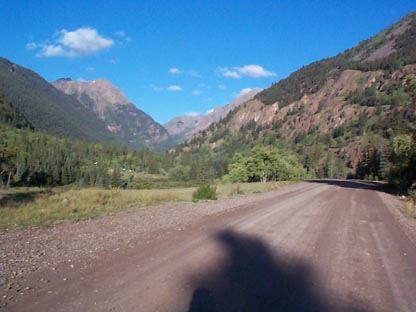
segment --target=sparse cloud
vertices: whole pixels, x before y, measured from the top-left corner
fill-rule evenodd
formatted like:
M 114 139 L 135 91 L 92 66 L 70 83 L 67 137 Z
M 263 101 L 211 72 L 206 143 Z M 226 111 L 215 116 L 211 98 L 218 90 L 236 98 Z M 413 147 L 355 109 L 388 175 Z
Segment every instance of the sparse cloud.
M 45 43 L 38 43 L 32 42 L 27 44 L 26 47 L 29 50 L 39 50 L 36 56 L 41 57 L 65 57 L 74 58 L 94 54 L 104 49 L 110 48 L 114 45 L 114 41 L 110 38 L 106 38 L 99 34 L 96 29 L 86 27 L 88 28 L 79 28 L 73 31 L 70 31 L 63 29 L 58 32 L 58 36 L 52 44 L 47 42 Z
M 88 67 L 85 69 L 89 72 L 91 72 L 95 71 L 95 68 L 94 67 Z
M 162 87 L 157 86 L 153 85 L 148 86 L 154 91 L 159 92 L 164 91 L 164 88 Z
M 277 75 L 276 73 L 269 71 L 263 68 L 262 66 L 258 65 L 245 65 L 241 67 L 234 67 L 230 69 L 228 68 L 219 68 L 219 71 L 221 75 L 225 77 L 230 78 L 238 79 L 244 77 L 259 78 L 275 76 Z
M 194 95 L 200 95 L 201 92 L 199 90 L 195 90 L 191 93 Z
M 197 78 L 202 78 L 202 74 L 201 76 L 197 71 L 193 70 L 190 70 L 186 72 L 186 74 L 192 77 Z
M 172 85 L 168 87 L 167 90 L 170 91 L 182 91 L 182 87 L 177 85 Z
M 180 74 L 182 74 L 182 71 L 177 68 L 170 68 L 169 71 L 170 73 L 175 75 Z
M 178 92 L 183 91 L 182 87 L 178 85 L 171 85 L 167 87 L 165 87 L 157 86 L 152 84 L 148 86 L 150 87 L 149 88 L 156 92 L 169 91 Z
M 206 111 L 206 115 L 210 114 L 215 111 L 214 110 L 214 109 L 210 109 Z
M 222 84 L 221 83 L 218 87 L 219 89 L 224 90 L 227 88 L 226 85 Z
M 114 34 L 119 37 L 121 39 L 126 42 L 130 42 L 132 41 L 131 37 L 127 36 L 125 32 L 123 31 L 119 31 Z
M 182 70 L 175 67 L 169 69 L 169 73 L 173 74 L 174 75 L 184 75 L 196 78 L 202 78 L 202 74 L 201 76 L 197 71 L 193 70 Z
M 33 42 L 28 43 L 26 45 L 26 49 L 29 50 L 34 50 L 42 47 L 42 45 L 37 44 Z

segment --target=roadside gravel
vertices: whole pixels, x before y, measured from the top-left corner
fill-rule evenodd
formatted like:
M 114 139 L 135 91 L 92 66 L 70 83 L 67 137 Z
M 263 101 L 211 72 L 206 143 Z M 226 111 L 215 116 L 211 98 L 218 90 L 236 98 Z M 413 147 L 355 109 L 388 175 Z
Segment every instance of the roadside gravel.
M 0 234 L 0 309 L 6 307 L 10 301 L 15 301 L 18 297 L 38 286 L 28 282 L 28 276 L 39 275 L 39 285 L 51 283 L 48 278 L 44 278 L 43 272 L 57 272 L 62 268 L 70 267 L 79 270 L 94 265 L 94 260 L 105 254 L 114 253 L 143 244 L 162 232 L 181 231 L 183 227 L 205 216 L 212 215 L 241 206 L 273 198 L 280 190 L 259 194 L 240 195 L 229 198 L 222 198 L 216 201 L 208 201 L 196 203 L 188 202 L 171 203 L 155 206 L 138 208 L 108 216 L 76 223 L 65 223 L 46 228 L 36 228 Z
M 205 217 L 219 215 L 227 211 L 242 209 L 270 201 L 281 193 L 295 197 L 298 190 L 307 189 L 314 185 L 303 182 L 266 193 L 243 195 L 196 203 L 188 202 L 180 202 L 148 207 L 137 208 L 109 216 L 76 223 L 65 223 L 46 228 L 36 228 L 0 234 L 0 310 L 7 310 L 8 306 L 27 295 L 32 296 L 44 292 L 49 293 L 53 287 L 54 283 L 67 280 L 67 274 L 73 270 L 79 273 L 81 277 L 102 258 L 114 257 L 140 246 L 182 230 L 194 224 Z M 382 192 L 378 192 L 380 196 L 410 240 L 416 245 L 416 220 L 407 219 L 399 210 L 401 202 L 395 197 Z
M 399 207 L 397 204 L 397 198 L 388 195 L 384 193 L 380 193 L 381 197 L 396 221 L 398 222 L 406 235 L 412 243 L 416 246 L 416 219 L 412 219 L 404 215 L 401 210 L 401 205 L 406 205 L 406 199 L 399 199 Z

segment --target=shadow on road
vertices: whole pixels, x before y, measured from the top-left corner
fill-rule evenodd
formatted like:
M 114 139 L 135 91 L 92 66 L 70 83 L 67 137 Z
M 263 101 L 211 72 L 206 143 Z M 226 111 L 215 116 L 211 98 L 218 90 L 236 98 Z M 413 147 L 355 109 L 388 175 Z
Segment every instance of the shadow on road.
M 360 189 L 367 190 L 372 190 L 384 192 L 388 193 L 392 193 L 393 191 L 386 183 L 378 181 L 355 180 L 340 180 L 322 179 L 318 179 L 316 180 L 307 180 L 307 182 L 318 183 L 332 185 L 341 187 L 346 188 Z
M 316 311 L 326 312 L 333 311 L 365 311 L 350 306 L 346 307 L 333 302 L 329 303 L 323 296 L 322 291 L 316 283 L 311 267 L 301 261 L 293 259 L 289 260 L 271 253 L 267 246 L 261 240 L 228 230 L 218 233 L 215 237 L 222 245 L 227 253 L 227 261 L 213 272 L 205 272 L 205 276 L 196 280 L 194 290 L 189 307 L 189 312 L 256 311 L 266 312 L 271 311 L 286 311 L 290 312 L 299 311 L 307 312 Z

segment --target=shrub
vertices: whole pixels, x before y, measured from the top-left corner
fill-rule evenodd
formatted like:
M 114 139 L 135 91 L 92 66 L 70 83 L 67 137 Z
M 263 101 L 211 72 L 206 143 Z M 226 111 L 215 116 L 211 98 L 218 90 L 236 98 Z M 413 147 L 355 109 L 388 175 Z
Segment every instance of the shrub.
M 200 200 L 216 200 L 217 198 L 216 187 L 214 186 L 206 185 L 198 187 L 193 193 L 192 196 L 192 201 L 196 202 Z

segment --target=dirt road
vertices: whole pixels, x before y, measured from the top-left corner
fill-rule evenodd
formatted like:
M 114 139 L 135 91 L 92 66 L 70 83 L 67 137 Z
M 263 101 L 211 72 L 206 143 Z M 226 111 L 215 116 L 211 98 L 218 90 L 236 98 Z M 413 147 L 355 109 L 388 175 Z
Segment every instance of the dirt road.
M 180 226 L 164 227 L 152 232 L 139 232 L 126 249 L 120 242 L 117 249 L 102 249 L 99 257 L 82 266 L 76 261 L 63 263 L 52 270 L 47 268 L 28 274 L 25 281 L 28 286 L 23 295 L 3 308 L 6 311 L 259 311 L 416 311 L 416 248 L 394 216 L 392 212 L 398 206 L 398 200 L 367 183 L 336 181 L 301 182 L 266 195 L 256 194 L 258 200 L 231 208 L 192 218 Z M 163 218 L 176 218 L 174 210 L 168 210 Z M 198 204 L 191 209 L 198 209 Z

